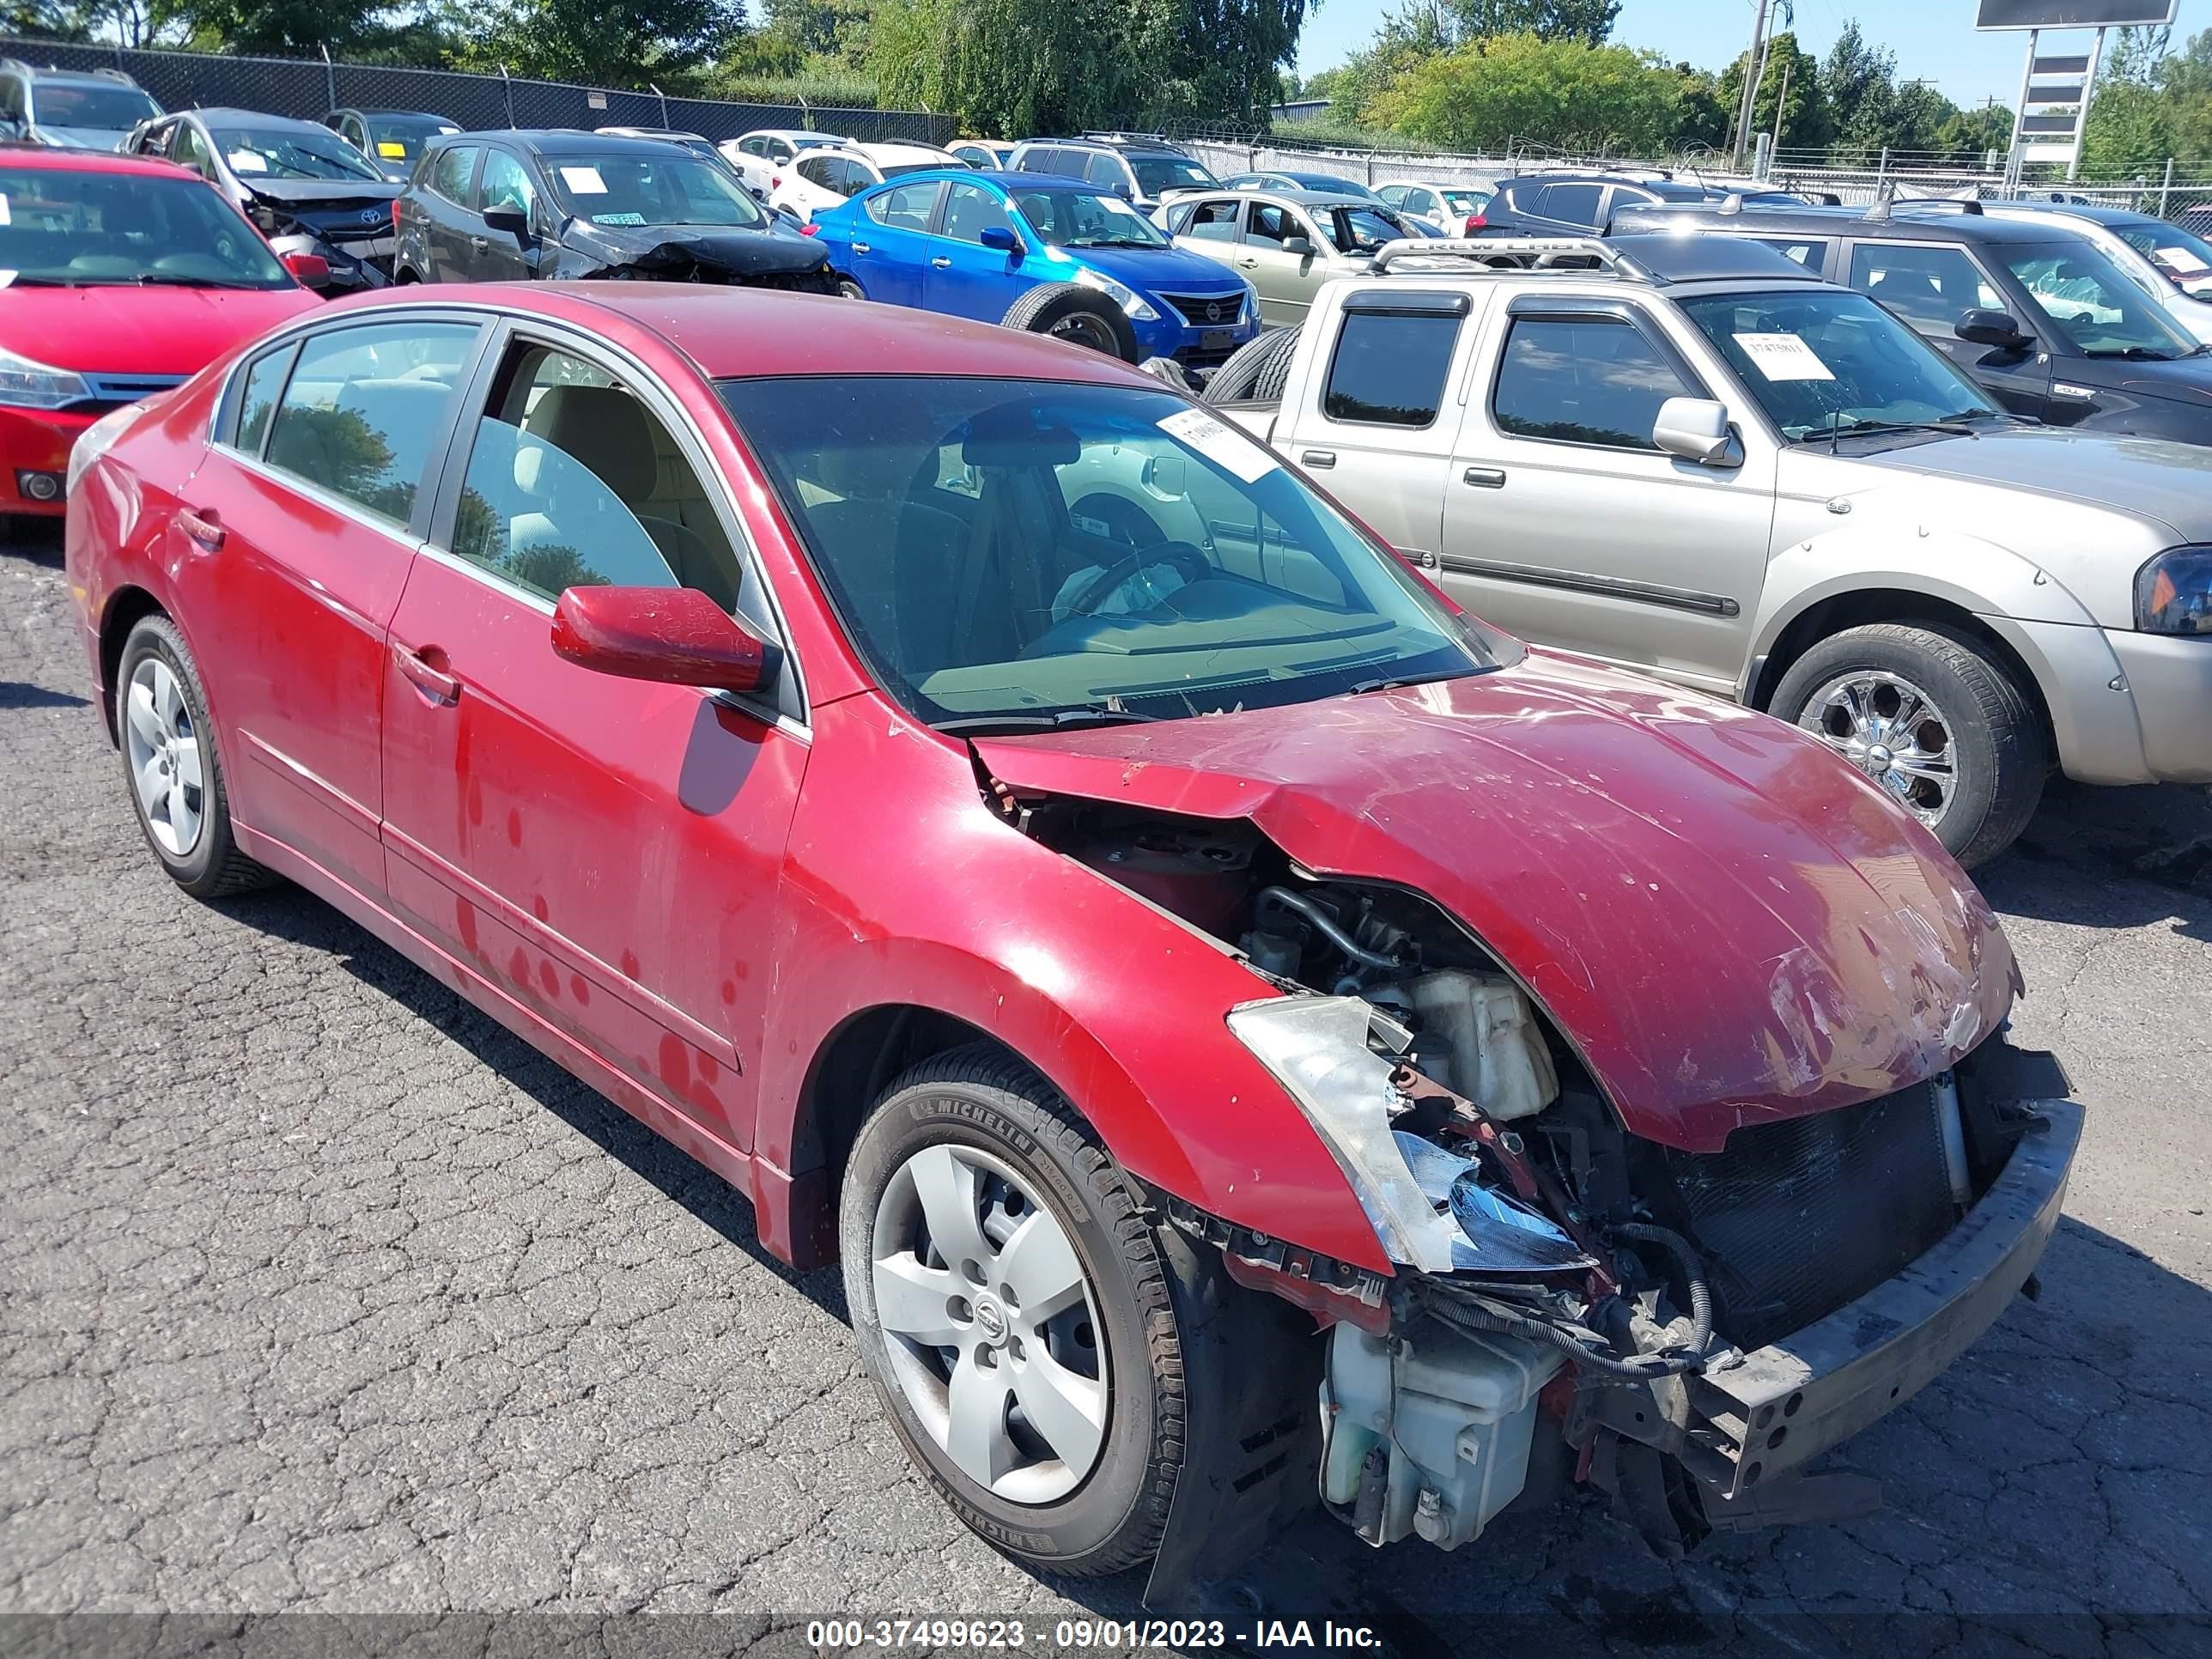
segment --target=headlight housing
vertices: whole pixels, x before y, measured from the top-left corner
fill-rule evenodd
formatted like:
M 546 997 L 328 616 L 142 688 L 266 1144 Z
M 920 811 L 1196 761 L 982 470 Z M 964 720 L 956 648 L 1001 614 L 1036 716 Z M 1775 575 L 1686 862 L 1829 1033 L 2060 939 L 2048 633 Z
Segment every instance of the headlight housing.
M 79 434 L 72 447 L 66 466 L 66 492 L 73 493 L 82 475 L 106 453 L 144 412 L 143 404 L 131 404 L 113 410 L 98 419 Z
M 1131 319 L 1139 321 L 1157 320 L 1159 313 L 1150 303 L 1126 285 L 1094 270 L 1085 267 L 1077 270 L 1074 279 L 1078 283 L 1102 293 L 1119 305 Z
M 92 397 L 88 384 L 78 374 L 0 349 L 0 405 L 46 410 L 58 410 Z
M 2212 636 L 2212 546 L 2191 546 L 2172 549 L 2155 556 L 2142 568 L 2136 580 L 2136 626 L 2142 631 L 2166 635 Z

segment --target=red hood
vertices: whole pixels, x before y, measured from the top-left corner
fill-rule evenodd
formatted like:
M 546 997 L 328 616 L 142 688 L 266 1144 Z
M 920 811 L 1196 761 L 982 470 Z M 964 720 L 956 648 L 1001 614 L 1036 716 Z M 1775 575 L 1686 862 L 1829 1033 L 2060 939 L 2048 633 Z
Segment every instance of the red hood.
M 2000 1025 L 2021 983 L 2009 946 L 1984 899 L 1931 836 L 1817 742 L 1780 721 L 1576 659 L 1534 651 L 1522 667 L 1437 684 L 1229 715 L 975 743 L 988 771 L 1014 788 L 1137 804 L 1204 817 L 1248 817 L 1297 862 L 1318 873 L 1384 880 L 1425 892 L 1463 921 L 1547 1007 L 1636 1133 L 1692 1151 L 1715 1151 L 1738 1125 L 1829 1109 L 1891 1091 L 1947 1066 Z
M 132 287 L 9 289 L 0 304 L 0 347 L 56 368 L 84 373 L 155 375 L 194 374 L 232 347 L 321 303 L 313 294 L 296 287 L 270 291 Z

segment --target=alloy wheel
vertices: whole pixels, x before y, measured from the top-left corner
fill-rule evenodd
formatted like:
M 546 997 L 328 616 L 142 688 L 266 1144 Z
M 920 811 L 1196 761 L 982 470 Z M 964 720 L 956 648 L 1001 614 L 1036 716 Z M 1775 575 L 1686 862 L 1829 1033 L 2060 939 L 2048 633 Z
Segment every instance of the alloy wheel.
M 205 805 L 203 758 L 197 728 L 178 676 L 161 657 L 149 654 L 140 660 L 131 678 L 125 696 L 125 742 L 130 770 L 139 805 L 150 832 L 165 853 L 179 860 L 189 856 L 200 839 Z
M 1957 786 L 1958 760 L 1951 722 L 1925 690 L 1904 678 L 1885 671 L 1858 669 L 1838 675 L 1821 685 L 1806 702 L 1796 723 L 1821 739 L 1876 782 L 1930 829 L 1940 823 L 1952 804 Z
M 1054 1504 L 1080 1486 L 1100 1458 L 1109 1420 L 1110 1370 L 1093 1289 L 1069 1235 L 1024 1176 L 994 1155 L 966 1145 L 942 1143 L 919 1151 L 893 1174 L 876 1209 L 871 1256 L 876 1313 L 891 1373 L 922 1427 L 957 1469 L 1000 1498 L 1030 1504 Z

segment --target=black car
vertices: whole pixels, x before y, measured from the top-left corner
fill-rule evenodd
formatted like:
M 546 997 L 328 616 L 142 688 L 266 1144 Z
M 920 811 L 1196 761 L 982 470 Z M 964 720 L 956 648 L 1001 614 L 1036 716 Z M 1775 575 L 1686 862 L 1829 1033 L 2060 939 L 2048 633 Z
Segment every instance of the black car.
M 320 122 L 354 146 L 391 180 L 403 184 L 408 180 L 424 145 L 432 138 L 460 131 L 459 124 L 446 117 L 429 112 L 377 109 L 342 109 L 327 112 Z
M 544 278 L 629 277 L 751 285 L 829 294 L 839 291 L 822 247 L 757 204 L 728 168 L 665 141 L 573 131 L 501 131 L 452 135 L 431 140 L 398 206 L 399 244 L 395 266 L 398 281 L 488 281 Z
M 2212 356 L 2086 235 L 2057 222 L 1997 218 L 1971 201 L 1894 201 L 1871 209 L 1676 205 L 1620 215 L 1614 229 L 1645 233 L 1663 228 L 1751 237 L 1881 302 L 2013 412 L 2055 424 L 2212 445 Z
M 161 116 L 140 125 L 119 148 L 126 153 L 161 157 L 200 173 L 229 198 L 265 235 L 281 258 L 308 254 L 325 262 L 327 272 L 305 280 L 325 293 L 338 294 L 380 287 L 389 280 L 393 248 L 393 201 L 400 188 L 356 149 L 319 124 L 235 108 L 210 108 Z
M 1486 236 L 1589 234 L 1610 223 L 1613 214 L 1633 207 L 1705 203 L 1713 193 L 1707 186 L 1646 174 L 1575 173 L 1565 172 L 1528 175 L 1503 180 L 1483 212 Z

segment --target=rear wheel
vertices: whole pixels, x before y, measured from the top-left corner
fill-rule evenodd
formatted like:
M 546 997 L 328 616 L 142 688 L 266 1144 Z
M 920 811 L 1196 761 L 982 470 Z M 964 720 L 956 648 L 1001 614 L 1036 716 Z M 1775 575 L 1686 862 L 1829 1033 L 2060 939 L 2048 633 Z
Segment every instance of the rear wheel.
M 178 629 L 158 613 L 138 621 L 125 643 L 115 686 L 116 722 L 131 801 L 149 844 L 173 880 L 196 897 L 212 898 L 266 885 L 276 878 L 238 849 L 232 830 L 223 774 L 196 662 Z
M 1014 301 L 1002 319 L 1003 327 L 1042 334 L 1102 352 L 1133 364 L 1139 361 L 1139 348 L 1133 326 L 1119 306 L 1094 290 L 1073 283 L 1043 283 L 1027 291 Z
M 1770 711 L 1819 737 L 1932 830 L 1961 864 L 1971 867 L 2002 852 L 2023 831 L 2037 807 L 2050 767 L 2049 749 L 2040 719 L 2012 671 L 1979 640 L 1938 624 L 1879 623 L 1848 629 L 1815 645 L 1787 672 L 1773 697 Z
M 1036 1565 L 1080 1577 L 1111 1573 L 1145 1559 L 1158 1547 L 1184 1451 L 1184 1358 L 1166 1265 L 1131 1186 L 1065 1098 L 1020 1062 L 979 1045 L 927 1061 L 892 1085 L 858 1134 L 842 1189 L 840 1246 L 855 1339 L 896 1429 L 925 1475 L 967 1524 L 1000 1548 Z

